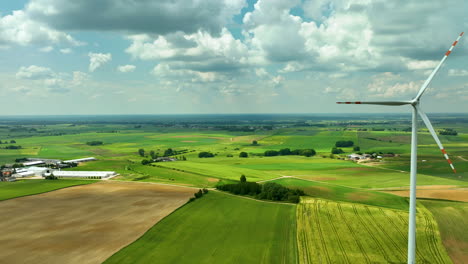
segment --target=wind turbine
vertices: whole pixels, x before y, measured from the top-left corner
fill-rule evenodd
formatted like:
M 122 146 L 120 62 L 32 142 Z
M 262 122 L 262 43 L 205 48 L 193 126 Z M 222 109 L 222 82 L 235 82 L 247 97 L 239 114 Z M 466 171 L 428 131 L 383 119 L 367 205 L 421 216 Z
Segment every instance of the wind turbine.
M 421 87 L 415 98 L 409 101 L 379 101 L 357 102 L 336 102 L 339 104 L 367 104 L 392 106 L 411 105 L 413 110 L 412 113 L 412 125 L 411 148 L 410 182 L 410 201 L 409 216 L 408 239 L 408 264 L 415 264 L 416 236 L 416 185 L 417 163 L 417 115 L 419 114 L 439 147 L 454 173 L 457 173 L 436 133 L 426 114 L 422 110 L 419 105 L 421 97 L 425 91 L 435 75 L 439 70 L 464 33 L 463 31 L 455 41 Z

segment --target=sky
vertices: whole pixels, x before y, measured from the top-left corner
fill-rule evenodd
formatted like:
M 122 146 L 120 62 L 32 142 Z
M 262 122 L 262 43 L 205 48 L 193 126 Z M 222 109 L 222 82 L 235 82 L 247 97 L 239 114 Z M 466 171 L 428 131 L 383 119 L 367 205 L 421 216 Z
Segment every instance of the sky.
M 410 112 L 410 106 L 393 107 L 354 105 L 336 105 L 335 101 L 396 100 L 413 98 L 427 77 L 462 31 L 468 31 L 467 0 L 438 1 L 334 0 L 257 0 L 79 0 L 10 0 L 0 2 L 0 115 L 164 114 L 217 113 L 355 113 Z M 453 51 L 422 98 L 421 105 L 426 112 L 451 112 L 468 113 L 468 32 Z

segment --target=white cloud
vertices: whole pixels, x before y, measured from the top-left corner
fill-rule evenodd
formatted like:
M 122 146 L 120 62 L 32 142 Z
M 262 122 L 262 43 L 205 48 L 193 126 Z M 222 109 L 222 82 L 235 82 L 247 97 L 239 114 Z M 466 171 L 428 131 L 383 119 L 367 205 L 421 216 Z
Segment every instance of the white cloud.
M 133 42 L 125 51 L 133 56 L 132 57 L 144 60 L 161 60 L 171 62 L 171 67 L 175 69 L 180 68 L 202 72 L 221 71 L 236 71 L 248 63 L 248 49 L 240 40 L 236 40 L 225 27 L 221 32 L 219 36 L 213 36 L 206 32 L 199 31 L 196 33 L 188 35 L 182 34 L 173 34 L 166 36 L 158 36 L 155 40 L 147 35 L 137 35 L 129 37 Z
M 225 24 L 231 22 L 232 17 L 240 12 L 242 8 L 246 6 L 246 0 L 169 0 L 147 1 L 109 0 L 82 0 L 78 1 L 60 0 L 30 0 L 26 7 L 26 12 L 37 20 L 48 24 L 58 29 L 65 30 L 112 31 L 139 33 L 164 34 L 181 31 L 189 34 L 202 30 L 217 34 Z
M 368 86 L 368 90 L 370 93 L 370 97 L 374 97 L 393 98 L 397 97 L 406 96 L 412 97 L 416 95 L 422 85 L 424 81 L 423 80 L 415 81 L 404 81 L 402 77 L 399 75 L 388 72 L 376 75 L 372 78 L 372 82 Z
M 117 70 L 124 73 L 133 72 L 136 68 L 136 66 L 132 65 L 122 65 L 117 67 Z
M 19 79 L 29 79 L 31 80 L 46 79 L 50 78 L 54 76 L 54 72 L 49 68 L 37 66 L 36 65 L 32 65 L 28 67 L 21 67 L 17 73 L 16 74 L 16 78 Z
M 406 64 L 409 70 L 419 70 L 434 69 L 437 65 L 439 62 L 440 61 L 430 60 L 410 60 Z
M 87 54 L 90 58 L 89 70 L 90 72 L 94 72 L 96 69 L 100 67 L 104 64 L 112 60 L 112 55 L 109 53 L 93 53 L 91 52 Z
M 32 20 L 28 14 L 21 10 L 16 10 L 10 15 L 0 17 L 0 44 L 5 43 L 3 44 L 10 45 L 15 44 L 24 46 L 29 45 L 48 45 L 67 44 L 76 46 L 84 44 L 76 40 L 68 34 L 52 29 L 46 24 Z
M 60 49 L 60 52 L 63 54 L 68 54 L 72 52 L 72 49 L 68 48 L 63 48 L 65 49 Z
M 460 69 L 449 69 L 448 74 L 450 76 L 468 76 L 468 70 Z
M 16 79 L 21 81 L 21 83 L 15 87 L 11 88 L 16 92 L 26 92 L 29 94 L 35 94 L 40 96 L 44 96 L 43 92 L 45 91 L 55 93 L 63 93 L 68 92 L 72 89 L 84 85 L 89 79 L 89 75 L 79 71 L 75 71 L 70 74 L 62 72 L 56 72 L 49 68 L 33 65 L 26 67 L 21 67 L 16 74 Z
M 39 51 L 47 53 L 52 51 L 54 48 L 51 46 L 45 46 L 47 47 L 40 48 Z

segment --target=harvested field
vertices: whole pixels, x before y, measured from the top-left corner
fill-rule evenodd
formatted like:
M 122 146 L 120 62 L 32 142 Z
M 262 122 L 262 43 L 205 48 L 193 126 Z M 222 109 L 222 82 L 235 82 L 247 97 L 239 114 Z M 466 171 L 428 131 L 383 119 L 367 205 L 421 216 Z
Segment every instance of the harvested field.
M 441 188 L 436 188 L 432 187 L 434 188 L 429 188 L 417 189 L 417 198 L 423 198 L 438 199 L 456 201 L 468 202 L 468 188 L 455 188 L 451 187 L 447 188 L 439 187 Z M 409 190 L 397 190 L 393 191 L 387 191 L 385 192 L 405 197 L 409 197 Z
M 137 239 L 156 223 L 182 205 L 193 195 L 195 189 L 172 186 L 143 183 L 100 182 L 93 184 L 64 189 L 42 194 L 14 199 L 0 202 L 0 211 L 4 217 L 0 228 L 1 236 L 0 258 L 2 263 L 101 263 L 114 253 Z

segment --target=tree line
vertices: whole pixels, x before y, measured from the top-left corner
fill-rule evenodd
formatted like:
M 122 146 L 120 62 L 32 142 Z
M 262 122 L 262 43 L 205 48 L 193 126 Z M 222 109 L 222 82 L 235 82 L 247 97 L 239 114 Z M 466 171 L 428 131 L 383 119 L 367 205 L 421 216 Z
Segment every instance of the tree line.
M 266 200 L 279 201 L 285 201 L 295 203 L 299 203 L 300 199 L 299 197 L 305 195 L 303 191 L 299 189 L 290 189 L 279 184 L 271 182 L 268 182 L 262 185 L 255 182 L 247 182 L 245 175 L 242 175 L 238 183 L 219 185 L 215 187 L 219 190 L 226 191 L 238 195 L 247 195 L 252 196 L 258 199 Z
M 283 149 L 278 150 L 280 151 L 272 150 L 268 150 L 264 152 L 264 156 L 276 156 L 295 155 L 299 155 L 308 157 L 316 155 L 316 151 L 313 149 L 300 149 L 290 150 L 289 148 L 285 148 Z

